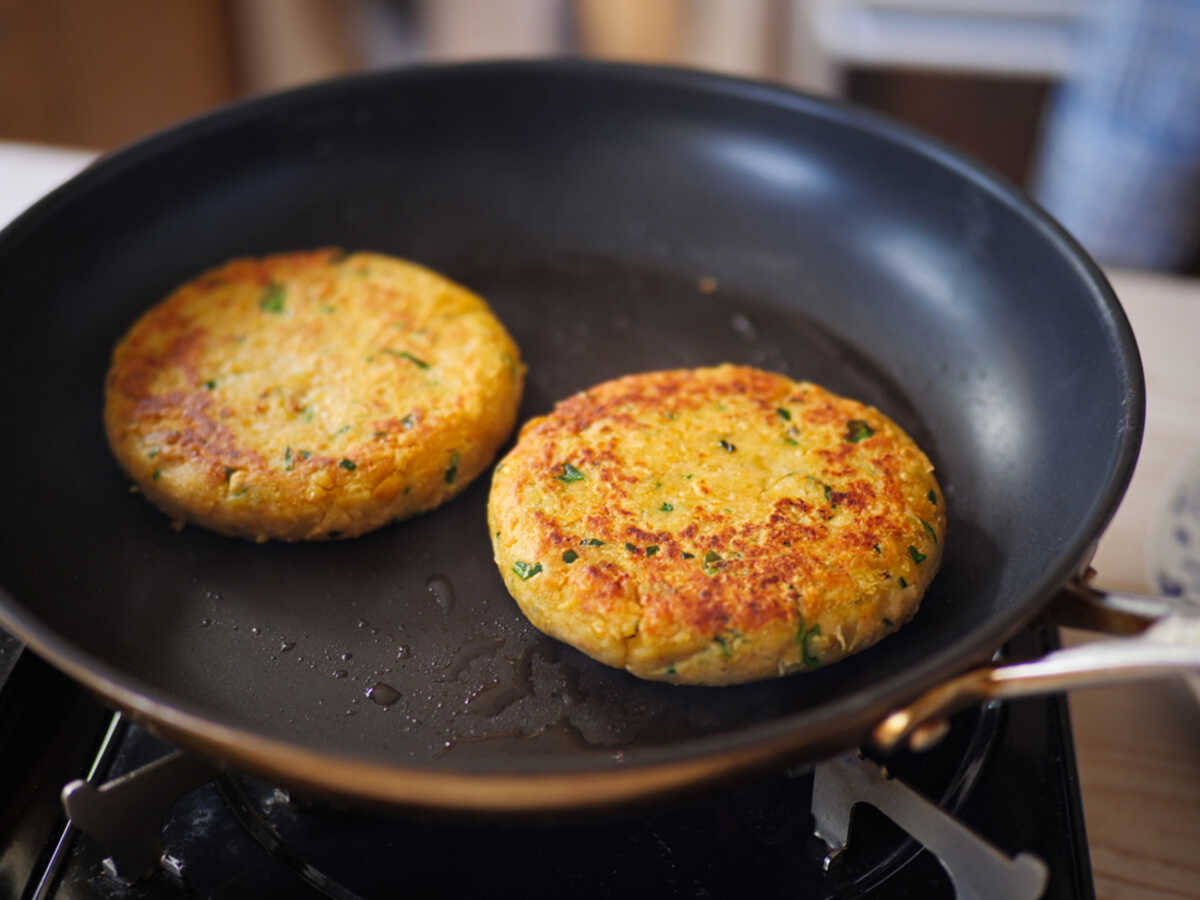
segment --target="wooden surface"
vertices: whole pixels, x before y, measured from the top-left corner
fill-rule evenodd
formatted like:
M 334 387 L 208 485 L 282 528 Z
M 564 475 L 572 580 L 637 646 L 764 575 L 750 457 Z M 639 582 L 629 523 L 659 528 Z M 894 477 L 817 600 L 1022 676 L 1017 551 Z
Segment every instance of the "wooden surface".
M 1097 897 L 1142 900 L 1149 898 L 1200 897 L 1200 704 L 1181 680 L 1077 692 L 1069 698 Z M 1149 592 L 1147 536 L 1154 521 L 1162 512 L 1171 486 L 1188 460 L 1200 454 L 1200 282 L 1116 272 L 1111 279 L 1130 320 L 1141 351 L 1147 383 L 1147 420 L 1142 452 L 1127 495 L 1101 541 L 1094 561 L 1098 586 Z M 1070 644 L 1097 639 L 1093 635 L 1065 630 L 1064 641 Z

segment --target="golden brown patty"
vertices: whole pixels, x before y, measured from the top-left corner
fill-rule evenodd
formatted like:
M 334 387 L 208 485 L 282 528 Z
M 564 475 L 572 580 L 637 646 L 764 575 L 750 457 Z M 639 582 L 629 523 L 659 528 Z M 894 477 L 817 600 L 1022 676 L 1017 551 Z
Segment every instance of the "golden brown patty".
M 830 663 L 873 644 L 911 618 L 940 561 L 946 521 L 943 500 L 928 459 L 902 430 L 877 410 L 812 385 L 750 368 L 728 366 L 633 375 L 596 386 L 562 401 L 551 414 L 526 423 L 514 448 L 496 468 L 489 501 L 489 521 L 496 561 L 510 592 L 534 626 L 611 666 L 623 667 L 638 677 L 682 683 L 724 684 L 755 680 Z
M 116 346 L 106 385 L 105 425 L 114 456 L 151 501 L 174 518 L 245 538 L 297 540 L 349 537 L 434 507 L 460 491 L 487 466 L 514 424 L 525 372 L 516 345 L 481 298 L 427 269 L 382 255 L 323 250 L 232 261 L 191 280 L 146 313 Z

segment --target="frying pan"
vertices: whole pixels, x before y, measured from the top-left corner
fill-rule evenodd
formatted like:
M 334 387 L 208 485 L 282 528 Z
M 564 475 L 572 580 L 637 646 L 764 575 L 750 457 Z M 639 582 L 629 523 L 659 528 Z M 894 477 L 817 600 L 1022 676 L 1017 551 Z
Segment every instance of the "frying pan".
M 558 61 L 411 69 L 334 81 L 220 110 L 105 158 L 36 205 L 0 235 L 0 275 L 7 319 L 0 344 L 7 510 L 0 525 L 0 620 L 43 656 L 171 741 L 258 774 L 360 800 L 470 810 L 534 810 L 613 803 L 767 763 L 812 761 L 859 744 L 886 714 L 993 652 L 1080 569 L 1125 489 L 1140 444 L 1144 402 L 1139 358 L 1126 320 L 1104 277 L 1062 230 L 1001 179 L 902 127 L 851 108 L 773 87 L 685 71 Z M 630 372 L 733 361 L 788 373 L 873 404 L 907 428 L 935 462 L 951 514 L 944 563 L 914 622 L 865 653 L 808 675 L 721 689 L 643 683 L 539 635 L 522 619 L 493 566 L 484 518 L 488 476 L 442 509 L 349 542 L 252 545 L 189 528 L 178 533 L 130 487 L 110 456 L 101 427 L 102 383 L 112 345 L 138 316 L 177 284 L 230 257 L 328 245 L 387 252 L 428 264 L 485 295 L 516 338 L 530 367 L 522 420 L 586 385 Z

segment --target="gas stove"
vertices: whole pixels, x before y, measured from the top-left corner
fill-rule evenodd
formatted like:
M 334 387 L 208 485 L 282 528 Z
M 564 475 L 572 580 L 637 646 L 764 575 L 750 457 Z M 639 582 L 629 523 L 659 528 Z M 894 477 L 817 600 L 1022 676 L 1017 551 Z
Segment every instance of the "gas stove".
M 59 797 L 64 784 L 82 778 L 97 786 L 161 758 L 172 750 L 136 725 L 124 722 L 83 690 L 4 635 L 0 649 L 0 893 L 19 898 L 332 897 L 339 900 L 400 895 L 423 897 L 733 897 L 752 892 L 762 898 L 955 897 L 996 896 L 1041 890 L 1051 899 L 1094 896 L 1066 703 L 1060 696 L 972 709 L 954 718 L 948 737 L 926 754 L 904 753 L 876 762 L 848 755 L 810 769 L 773 772 L 630 808 L 583 816 L 491 821 L 343 808 L 243 776 L 224 773 L 169 805 L 159 831 L 158 814 L 135 809 L 105 810 L 110 819 L 88 820 L 87 833 L 66 819 Z M 1038 656 L 1058 646 L 1055 632 L 1038 628 L 1021 633 L 1004 651 L 1012 658 Z M 875 808 L 877 804 L 898 820 L 921 819 L 955 877 L 953 881 L 937 858 Z M 149 841 L 148 865 L 113 862 L 113 845 L 136 845 Z M 944 822 L 916 796 L 927 798 L 955 817 Z M 973 843 L 963 826 L 991 844 Z M 838 836 L 855 801 L 848 832 Z

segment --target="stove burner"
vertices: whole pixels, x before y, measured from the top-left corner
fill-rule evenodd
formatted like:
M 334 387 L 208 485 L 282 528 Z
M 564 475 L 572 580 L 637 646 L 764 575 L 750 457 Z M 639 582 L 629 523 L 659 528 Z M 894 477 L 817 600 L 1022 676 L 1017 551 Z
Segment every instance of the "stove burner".
M 58 832 L 43 831 L 43 858 L 15 882 L 17 895 L 150 900 L 183 896 L 323 895 L 341 900 L 399 893 L 436 896 L 609 896 L 619 892 L 663 898 L 737 895 L 752 887 L 759 896 L 847 898 L 882 892 L 890 896 L 953 897 L 956 887 L 935 860 L 870 803 L 904 820 L 890 800 L 859 794 L 848 847 L 826 867 L 828 849 L 813 833 L 812 801 L 822 833 L 830 836 L 835 817 L 848 818 L 850 802 L 840 813 L 823 800 L 833 778 L 870 777 L 871 764 L 838 759 L 811 771 L 780 772 L 582 820 L 545 819 L 484 823 L 441 815 L 378 814 L 335 808 L 241 776 L 222 777 L 175 802 L 161 831 L 162 851 L 152 875 L 133 883 L 115 878 L 117 869 L 101 865 L 106 852 L 86 834 L 60 843 L 70 847 L 59 872 L 47 867 Z M 948 739 L 925 755 L 902 753 L 888 759 L 888 771 L 997 844 L 1004 854 L 1031 849 L 1051 864 L 1046 897 L 1058 899 L 1093 896 L 1064 703 L 1059 697 L 970 710 L 954 718 Z M 128 727 L 111 762 L 96 771 L 113 782 L 171 750 L 133 724 Z M 1052 634 L 1030 632 L 1014 643 L 1017 654 L 1043 653 L 1055 642 Z M 0 872 L 11 871 L 12 846 L 0 847 Z M 1027 876 L 1039 868 L 1018 856 L 1015 870 Z M 877 788 L 907 790 L 876 774 Z M 0 758 L 14 755 L 0 733 Z M 178 762 L 151 767 L 151 772 L 179 767 Z M 14 702 L 6 685 L 0 703 Z M 1037 894 L 1032 878 L 1026 896 Z M 33 694 L 44 704 L 47 692 Z

